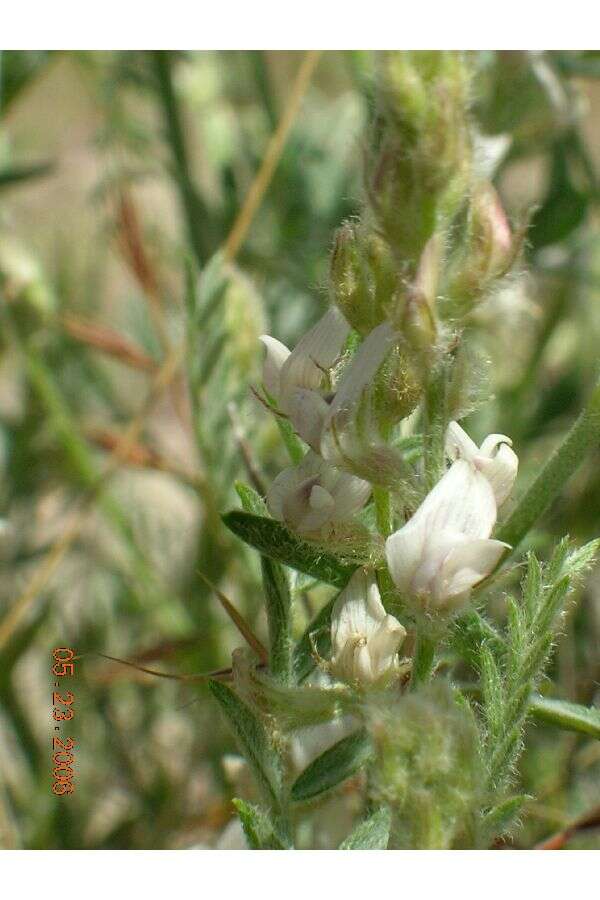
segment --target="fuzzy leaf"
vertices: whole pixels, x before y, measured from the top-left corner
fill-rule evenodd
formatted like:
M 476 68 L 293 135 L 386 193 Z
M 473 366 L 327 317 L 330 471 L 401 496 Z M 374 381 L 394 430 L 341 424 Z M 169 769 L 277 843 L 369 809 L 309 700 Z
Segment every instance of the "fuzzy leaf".
M 235 797 L 232 802 L 238 814 L 247 842 L 252 850 L 280 850 L 287 849 L 287 844 L 278 836 L 276 827 L 265 812 L 254 805 Z
M 391 822 L 391 810 L 387 807 L 381 807 L 360 823 L 342 843 L 338 849 L 343 850 L 386 850 L 389 841 Z
M 267 557 L 263 556 L 261 560 L 262 575 L 270 642 L 270 669 L 273 675 L 286 683 L 290 683 L 292 670 L 291 604 L 291 600 L 288 581 L 285 571 L 282 566 Z
M 565 730 L 579 732 L 600 739 L 600 709 L 592 707 L 588 708 L 582 705 L 561 700 L 542 697 L 534 694 L 530 699 L 530 711 L 537 719 Z
M 495 653 L 501 653 L 505 648 L 504 639 L 487 620 L 476 611 L 472 610 L 459 617 L 453 627 L 452 642 L 455 651 L 470 665 L 477 665 L 480 646 L 485 642 Z
M 244 511 L 258 516 L 267 516 L 267 509 L 265 501 L 255 489 L 241 481 L 236 481 L 234 485 Z
M 282 567 L 266 556 L 261 556 L 261 567 L 270 641 L 270 667 L 272 674 L 287 683 L 290 681 L 292 664 L 291 611 L 291 600 L 289 586 L 286 574 Z M 235 486 L 245 511 L 259 516 L 267 512 L 263 498 L 250 486 L 238 481 Z
M 279 756 L 272 744 L 264 726 L 245 703 L 244 704 L 229 687 L 212 679 L 209 683 L 210 689 L 225 715 L 235 735 L 261 789 L 270 806 L 277 811 L 280 809 L 281 781 L 281 765 Z
M 490 841 L 503 835 L 508 833 L 514 825 L 516 820 L 520 813 L 523 805 L 530 799 L 527 795 L 519 794 L 510 797 L 493 807 L 485 814 L 483 822 L 484 822 L 485 833 L 489 836 Z
M 291 799 L 297 802 L 309 800 L 335 787 L 353 775 L 372 757 L 374 752 L 370 738 L 365 729 L 360 729 L 338 742 L 314 760 L 302 773 L 293 784 L 291 790 Z
M 353 567 L 343 564 L 334 557 L 319 550 L 300 540 L 278 522 L 274 520 L 240 511 L 233 511 L 226 514 L 223 518 L 224 523 L 233 533 L 268 557 L 317 579 L 341 588 L 345 586 L 354 571 Z

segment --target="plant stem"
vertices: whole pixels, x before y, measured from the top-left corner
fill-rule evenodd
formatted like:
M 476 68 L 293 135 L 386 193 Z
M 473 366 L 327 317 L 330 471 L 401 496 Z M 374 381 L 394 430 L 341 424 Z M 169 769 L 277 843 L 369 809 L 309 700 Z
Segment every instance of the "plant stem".
M 411 680 L 411 689 L 414 690 L 420 685 L 429 681 L 434 668 L 434 664 L 436 643 L 433 639 L 421 633 L 417 638 L 415 653 L 413 659 L 413 664 Z
M 424 449 L 425 473 L 428 491 L 432 489 L 444 473 L 444 446 L 447 421 L 446 387 L 449 374 L 447 365 L 439 364 L 431 371 L 425 394 L 424 425 Z
M 382 536 L 386 537 L 390 535 L 392 531 L 392 522 L 390 496 L 389 491 L 377 486 L 373 486 L 373 496 L 375 508 L 376 521 L 378 529 Z
M 172 153 L 182 209 L 184 213 L 192 247 L 199 267 L 202 268 L 211 253 L 209 237 L 203 224 L 210 220 L 205 206 L 193 182 L 180 112 L 174 90 L 172 72 L 172 52 L 168 50 L 152 51 L 155 73 L 157 81 L 158 93 L 162 106 L 166 129 L 166 135 Z
M 576 421 L 562 443 L 554 452 L 533 482 L 520 499 L 516 507 L 508 519 L 499 530 L 496 537 L 516 548 L 532 527 L 561 491 L 565 483 L 582 461 L 594 444 L 600 442 L 600 379 L 594 389 L 586 407 Z

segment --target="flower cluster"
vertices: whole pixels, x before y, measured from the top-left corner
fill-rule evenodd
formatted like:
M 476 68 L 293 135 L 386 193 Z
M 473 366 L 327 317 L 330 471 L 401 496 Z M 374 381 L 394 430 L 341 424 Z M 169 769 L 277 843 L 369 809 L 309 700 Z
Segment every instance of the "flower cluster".
M 330 528 L 350 520 L 370 501 L 372 483 L 341 468 L 360 440 L 356 423 L 362 400 L 398 337 L 389 321 L 378 325 L 367 335 L 335 386 L 330 375 L 343 350 L 350 328 L 342 313 L 333 306 L 292 351 L 270 336 L 261 337 L 266 349 L 263 377 L 265 392 L 310 448 L 300 463 L 285 469 L 275 479 L 266 495 L 270 515 L 306 538 L 323 540 Z M 452 464 L 406 523 L 386 539 L 385 557 L 392 580 L 405 604 L 415 612 L 450 614 L 464 604 L 472 588 L 493 571 L 508 545 L 491 537 L 499 509 L 509 495 L 517 473 L 518 459 L 505 435 L 489 435 L 479 448 L 455 421 L 447 427 L 445 452 Z M 332 617 L 332 656 L 329 667 L 332 676 L 356 684 L 368 685 L 381 684 L 397 670 L 397 651 L 406 633 L 402 625 L 384 610 L 373 571 L 358 570 L 337 600 Z

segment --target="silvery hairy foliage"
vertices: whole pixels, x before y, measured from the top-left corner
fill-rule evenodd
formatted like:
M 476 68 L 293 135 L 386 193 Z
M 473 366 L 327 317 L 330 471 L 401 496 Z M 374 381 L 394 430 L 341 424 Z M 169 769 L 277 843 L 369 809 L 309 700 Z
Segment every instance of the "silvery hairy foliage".
M 596 713 L 572 704 L 552 705 L 538 693 L 570 596 L 594 556 L 598 541 L 578 549 L 565 537 L 543 563 L 522 543 L 598 434 L 599 388 L 567 437 L 527 487 L 519 483 L 519 445 L 507 434 L 477 432 L 468 419 L 482 396 L 480 346 L 474 321 L 506 281 L 521 277 L 525 227 L 510 223 L 490 178 L 491 167 L 472 117 L 474 60 L 459 52 L 389 52 L 378 58 L 375 118 L 369 133 L 363 215 L 340 226 L 331 257 L 329 304 L 319 321 L 290 349 L 272 335 L 263 335 L 264 369 L 255 394 L 278 425 L 290 456 L 289 464 L 273 479 L 264 498 L 247 486 L 238 487 L 243 509 L 225 515 L 227 527 L 261 554 L 269 643 L 267 660 L 248 649 L 234 653 L 232 684 L 213 680 L 212 692 L 229 722 L 258 788 L 254 801 L 236 800 L 246 845 L 256 850 L 314 846 L 329 804 L 343 805 L 347 832 L 334 838 L 341 849 L 417 849 L 488 848 L 511 832 L 527 800 L 518 790 L 517 766 L 528 716 L 541 711 L 559 727 L 600 729 Z M 328 598 L 301 633 L 301 597 L 307 585 L 329 585 Z

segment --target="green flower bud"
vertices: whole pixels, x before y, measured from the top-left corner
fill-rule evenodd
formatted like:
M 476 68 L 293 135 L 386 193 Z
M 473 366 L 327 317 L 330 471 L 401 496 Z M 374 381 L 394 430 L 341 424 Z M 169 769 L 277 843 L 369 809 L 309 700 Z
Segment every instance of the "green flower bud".
M 381 111 L 384 122 L 383 134 L 374 165 L 374 176 L 370 185 L 370 198 L 379 224 L 394 251 L 412 276 L 426 243 L 437 230 L 445 228 L 458 211 L 468 186 L 471 169 L 471 141 L 467 111 L 469 95 L 470 72 L 462 53 L 429 51 L 409 52 L 383 53 L 380 80 Z
M 382 366 L 375 382 L 372 401 L 375 416 L 381 430 L 383 431 L 405 418 L 415 409 L 422 395 L 423 387 L 417 370 L 412 359 L 398 347 L 394 349 Z
M 335 302 L 353 328 L 364 337 L 386 319 L 386 309 L 397 286 L 398 275 L 394 259 L 384 240 L 376 232 L 366 232 L 359 226 L 347 221 L 338 231 L 331 262 L 331 285 Z

